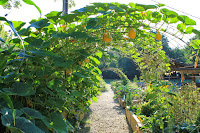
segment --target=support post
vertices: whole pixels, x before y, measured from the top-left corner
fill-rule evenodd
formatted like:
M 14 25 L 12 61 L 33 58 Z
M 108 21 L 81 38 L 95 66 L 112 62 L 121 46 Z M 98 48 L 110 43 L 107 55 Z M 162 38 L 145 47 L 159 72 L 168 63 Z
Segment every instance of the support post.
M 64 14 L 68 14 L 68 0 L 63 0 L 63 12 Z
M 184 83 L 185 78 L 184 77 L 184 73 L 181 73 L 181 83 Z
M 195 74 L 192 74 L 192 81 L 195 82 Z

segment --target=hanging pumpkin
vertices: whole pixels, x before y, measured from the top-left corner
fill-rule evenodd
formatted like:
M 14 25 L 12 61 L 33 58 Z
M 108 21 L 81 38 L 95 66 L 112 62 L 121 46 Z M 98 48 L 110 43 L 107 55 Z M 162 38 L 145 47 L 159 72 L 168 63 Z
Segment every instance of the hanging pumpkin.
M 103 41 L 106 42 L 110 42 L 111 41 L 111 37 L 107 31 L 106 30 L 103 37 Z
M 147 13 L 145 12 L 141 12 L 141 15 L 145 17 L 147 17 Z
M 136 36 L 136 32 L 132 29 L 134 28 L 131 28 L 128 34 L 128 35 L 130 39 L 134 39 Z
M 156 40 L 158 40 L 158 41 L 162 39 L 162 36 L 159 32 L 159 30 L 156 35 Z

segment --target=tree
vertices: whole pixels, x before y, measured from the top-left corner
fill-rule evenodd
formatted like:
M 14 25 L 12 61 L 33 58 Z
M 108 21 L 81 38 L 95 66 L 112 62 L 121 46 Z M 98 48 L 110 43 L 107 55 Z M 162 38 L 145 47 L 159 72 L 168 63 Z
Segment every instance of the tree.
M 0 49 L 2 49 L 2 50 L 7 48 L 7 45 L 6 45 L 11 38 L 12 37 L 10 37 L 8 32 L 4 30 L 4 26 L 0 23 L 0 39 L 4 40 L 5 42 L 5 43 L 1 41 L 0 42 Z
M 2 5 L 4 9 L 18 8 L 22 5 L 21 4 L 20 0 L 9 0 L 4 4 Z

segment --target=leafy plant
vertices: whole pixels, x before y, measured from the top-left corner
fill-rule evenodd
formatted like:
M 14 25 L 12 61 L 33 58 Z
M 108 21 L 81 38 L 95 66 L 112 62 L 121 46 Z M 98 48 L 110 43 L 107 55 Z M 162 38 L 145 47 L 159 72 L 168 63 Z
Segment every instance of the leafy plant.
M 162 48 L 161 43 L 155 40 L 156 35 L 148 31 L 152 28 L 144 22 L 145 20 L 152 24 L 163 21 L 168 24 L 172 24 L 177 23 L 177 30 L 182 34 L 186 33 L 191 34 L 192 32 L 198 35 L 197 29 L 189 28 L 185 29 L 189 25 L 193 25 L 196 23 L 187 16 L 179 15 L 167 9 L 158 9 L 159 6 L 137 4 L 131 3 L 128 5 L 116 3 L 94 3 L 92 5 L 76 10 L 71 14 L 60 15 L 63 13 L 61 12 L 52 11 L 43 18 L 31 21 L 29 26 L 25 28 L 25 23 L 21 22 L 9 21 L 4 17 L 0 17 L 0 20 L 6 22 L 10 26 L 16 37 L 9 41 L 9 45 L 6 45 L 5 48 L 0 50 L 0 84 L 1 104 L 0 102 L 1 123 L 5 128 L 11 132 L 27 132 L 31 129 L 34 132 L 73 132 L 78 126 L 77 122 L 79 121 L 78 114 L 82 112 L 86 112 L 91 103 L 90 99 L 97 100 L 96 97 L 99 93 L 101 71 L 98 67 L 102 53 L 107 49 L 114 48 L 119 51 L 134 59 L 138 62 L 144 78 L 148 82 L 152 83 L 147 90 L 145 101 L 151 102 L 157 112 L 154 116 L 161 119 L 152 120 L 152 118 L 146 119 L 153 125 L 158 125 L 152 127 L 153 131 L 157 131 L 156 129 L 164 131 L 165 120 L 169 120 L 167 116 L 171 116 L 168 109 L 173 105 L 169 98 L 174 95 L 167 87 L 168 83 L 158 81 L 160 74 L 165 72 L 169 67 L 168 60 Z M 119 69 L 113 69 L 121 75 L 122 84 L 116 88 L 115 92 L 120 91 L 116 94 L 124 98 L 130 91 L 129 80 Z M 130 26 L 137 30 L 135 38 L 122 39 L 128 34 L 128 30 Z M 22 0 L 27 4 L 33 5 L 41 13 L 40 9 L 32 0 Z M 105 31 L 109 31 L 109 40 L 105 42 L 102 40 Z M 1 0 L 0 5 L 4 4 L 9 0 Z M 0 41 L 5 43 L 5 40 L 1 38 Z M 152 10 L 157 8 L 159 11 Z M 26 126 L 21 125 L 25 122 Z

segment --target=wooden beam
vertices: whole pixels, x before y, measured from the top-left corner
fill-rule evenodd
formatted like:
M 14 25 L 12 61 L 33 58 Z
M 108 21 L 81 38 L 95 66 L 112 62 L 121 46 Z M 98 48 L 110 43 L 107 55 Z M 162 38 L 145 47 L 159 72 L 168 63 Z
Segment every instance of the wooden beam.
M 199 74 L 200 72 L 200 68 L 172 68 L 171 71 L 179 71 L 180 73 L 191 74 Z

